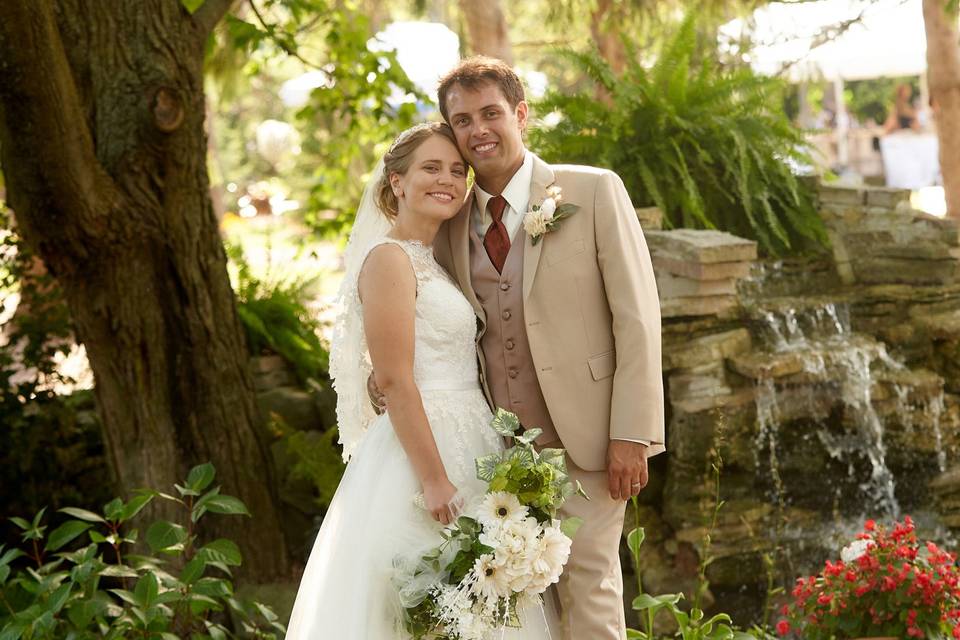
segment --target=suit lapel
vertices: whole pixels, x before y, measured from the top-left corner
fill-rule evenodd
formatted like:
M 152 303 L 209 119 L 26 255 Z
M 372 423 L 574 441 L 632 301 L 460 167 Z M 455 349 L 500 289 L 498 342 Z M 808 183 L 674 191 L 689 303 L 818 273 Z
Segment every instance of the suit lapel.
M 458 215 L 450 223 L 450 242 L 453 262 L 458 282 L 463 293 L 473 308 L 479 319 L 484 320 L 484 313 L 473 289 L 471 276 L 470 245 L 470 223 L 475 194 L 471 191 Z
M 548 240 L 545 236 L 534 246 L 531 238 L 525 231 L 521 230 L 525 241 L 523 268 L 523 299 L 526 300 L 529 296 L 538 267 L 544 243 Z M 547 188 L 553 184 L 555 179 L 554 174 L 550 167 L 537 156 L 533 154 L 533 174 L 531 182 L 530 198 L 528 208 L 540 204 L 545 198 L 547 194 Z

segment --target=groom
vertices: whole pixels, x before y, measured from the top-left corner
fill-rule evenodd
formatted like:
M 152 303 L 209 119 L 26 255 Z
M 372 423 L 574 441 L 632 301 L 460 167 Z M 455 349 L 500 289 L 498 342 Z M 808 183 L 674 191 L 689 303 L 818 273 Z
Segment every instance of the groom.
M 442 227 L 435 241 L 436 258 L 456 279 L 480 320 L 478 347 L 485 391 L 492 405 L 514 412 L 525 426 L 543 428 L 538 447 L 565 447 L 572 478 L 580 481 L 591 500 L 574 497 L 567 501 L 562 516 L 583 518 L 583 524 L 574 539 L 570 560 L 558 586 L 564 640 L 610 640 L 626 638 L 619 553 L 626 501 L 648 483 L 647 458 L 665 450 L 659 302 L 650 258 L 634 208 L 619 176 L 607 170 L 590 167 L 547 164 L 526 149 L 522 138 L 529 114 L 521 81 L 506 63 L 492 58 L 474 57 L 463 61 L 442 78 L 438 92 L 441 113 L 456 135 L 458 146 L 475 173 L 476 183 L 460 213 Z M 580 208 L 535 242 L 523 225 L 524 213 L 559 188 L 561 201 Z

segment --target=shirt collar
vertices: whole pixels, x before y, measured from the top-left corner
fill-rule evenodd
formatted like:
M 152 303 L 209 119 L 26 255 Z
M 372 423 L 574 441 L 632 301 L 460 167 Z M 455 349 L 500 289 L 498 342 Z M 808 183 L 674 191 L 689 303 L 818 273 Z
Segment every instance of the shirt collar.
M 533 172 L 533 155 L 525 149 L 523 162 L 504 189 L 502 194 L 510 208 L 522 214 L 526 212 L 529 202 Z M 488 193 L 475 183 L 474 188 L 478 209 L 483 220 L 488 215 L 486 211 L 487 203 L 495 194 Z

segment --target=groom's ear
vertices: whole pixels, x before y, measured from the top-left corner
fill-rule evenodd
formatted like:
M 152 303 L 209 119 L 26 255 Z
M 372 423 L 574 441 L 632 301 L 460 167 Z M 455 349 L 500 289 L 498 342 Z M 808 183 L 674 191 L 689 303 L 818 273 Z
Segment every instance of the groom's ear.
M 521 131 L 524 131 L 526 128 L 529 111 L 528 103 L 524 100 L 522 100 L 516 105 L 515 111 Z

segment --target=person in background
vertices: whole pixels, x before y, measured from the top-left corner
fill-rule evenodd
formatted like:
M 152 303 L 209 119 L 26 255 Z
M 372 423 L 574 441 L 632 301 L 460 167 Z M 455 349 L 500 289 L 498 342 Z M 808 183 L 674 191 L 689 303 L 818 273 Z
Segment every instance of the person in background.
M 920 123 L 917 115 L 917 111 L 913 104 L 913 91 L 912 86 L 908 83 L 902 83 L 896 88 L 894 104 L 884 124 L 884 134 L 889 134 L 893 132 L 906 129 L 910 129 L 916 131 L 920 131 Z

